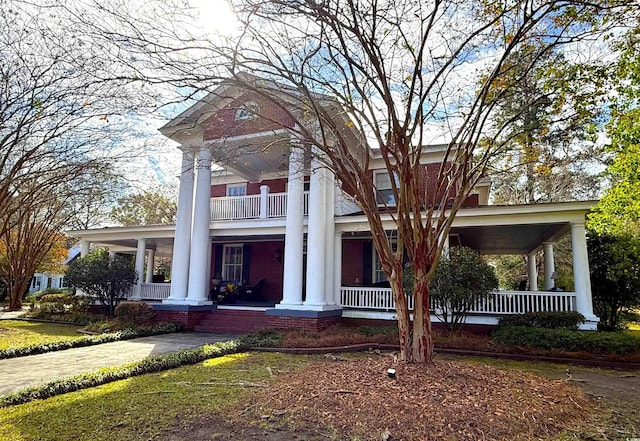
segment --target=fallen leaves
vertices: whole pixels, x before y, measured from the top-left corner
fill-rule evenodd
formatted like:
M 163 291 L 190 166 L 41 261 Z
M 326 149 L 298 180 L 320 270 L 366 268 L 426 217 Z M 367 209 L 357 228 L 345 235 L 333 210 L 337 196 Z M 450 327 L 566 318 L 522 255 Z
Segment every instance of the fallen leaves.
M 366 439 L 411 440 L 434 440 L 438 439 L 471 440 L 534 439 L 547 436 L 576 425 L 585 420 L 593 407 L 588 399 L 577 389 L 560 380 L 549 380 L 519 371 L 500 370 L 492 367 L 455 361 L 439 360 L 431 366 L 394 363 L 393 355 L 373 355 L 339 362 L 327 361 L 315 363 L 300 371 L 278 376 L 276 382 L 264 393 L 260 392 L 252 396 L 251 410 L 258 419 L 269 414 L 269 421 L 293 426 L 304 431 L 336 430 L 348 436 L 360 436 Z M 396 378 L 388 378 L 387 371 L 392 366 L 396 371 Z

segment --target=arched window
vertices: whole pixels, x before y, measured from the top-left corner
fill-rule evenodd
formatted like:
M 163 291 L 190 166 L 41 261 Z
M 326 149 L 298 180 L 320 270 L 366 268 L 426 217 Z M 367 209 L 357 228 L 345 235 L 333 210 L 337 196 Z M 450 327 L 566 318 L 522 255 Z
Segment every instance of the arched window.
M 235 116 L 235 120 L 238 121 L 247 120 L 255 118 L 259 112 L 259 106 L 254 102 L 248 102 L 243 104 L 241 108 L 238 109 Z

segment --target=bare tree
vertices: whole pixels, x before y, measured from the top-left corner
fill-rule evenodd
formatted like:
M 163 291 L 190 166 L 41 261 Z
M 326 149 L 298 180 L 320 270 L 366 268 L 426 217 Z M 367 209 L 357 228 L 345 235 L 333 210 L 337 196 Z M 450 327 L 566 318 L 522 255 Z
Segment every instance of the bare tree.
M 114 62 L 122 63 L 131 79 L 146 77 L 151 82 L 188 86 L 190 91 L 211 90 L 216 84 L 234 85 L 262 97 L 286 115 L 286 128 L 295 133 L 305 147 L 314 146 L 315 157 L 333 171 L 343 186 L 353 189 L 353 196 L 369 220 L 373 240 L 396 302 L 402 360 L 429 363 L 433 357 L 428 288 L 454 217 L 492 161 L 510 152 L 509 129 L 525 109 L 505 119 L 496 118 L 499 106 L 526 74 L 537 66 L 544 54 L 563 47 L 577 51 L 636 14 L 638 5 L 630 0 L 561 1 L 553 0 L 500 2 L 445 0 L 423 2 L 412 0 L 381 1 L 243 0 L 234 3 L 242 28 L 238 35 L 211 40 L 193 37 L 179 25 L 188 20 L 178 5 L 159 0 L 145 3 L 153 18 L 136 17 L 121 2 L 95 4 L 89 8 L 110 16 L 104 25 L 68 5 L 81 32 L 90 32 L 105 45 L 116 42 L 123 52 L 115 54 Z M 394 204 L 380 211 L 378 193 L 371 178 L 372 156 L 380 154 L 391 181 Z M 429 174 L 421 160 L 429 145 L 445 135 L 447 144 L 437 172 Z M 402 281 L 404 255 L 413 267 L 415 302 L 412 322 Z M 526 64 L 514 72 L 509 57 L 525 45 L 534 46 Z M 397 228 L 397 248 L 388 243 L 383 220 L 389 215 Z M 284 124 L 268 114 L 258 115 L 274 124 Z

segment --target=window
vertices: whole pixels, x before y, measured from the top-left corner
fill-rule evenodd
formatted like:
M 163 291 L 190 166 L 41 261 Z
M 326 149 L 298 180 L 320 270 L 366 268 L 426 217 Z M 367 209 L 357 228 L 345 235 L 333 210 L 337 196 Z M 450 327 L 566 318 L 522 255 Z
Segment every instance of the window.
M 223 251 L 222 270 L 222 278 L 224 281 L 233 282 L 237 284 L 242 284 L 243 254 L 243 245 L 234 244 L 232 245 L 224 245 Z
M 395 204 L 395 198 L 394 198 L 390 176 L 386 171 L 374 172 L 374 184 L 377 190 L 376 198 L 379 205 L 383 205 L 394 206 Z M 396 185 L 399 183 L 397 175 L 394 172 L 394 176 Z
M 235 120 L 238 121 L 249 120 L 255 118 L 259 112 L 259 106 L 254 102 L 248 102 L 243 104 L 241 108 L 238 109 L 235 116 Z
M 373 247 L 373 252 L 372 279 L 373 283 L 384 282 L 388 280 L 386 275 L 382 269 L 380 257 L 374 245 Z M 395 251 L 397 250 L 397 239 L 395 231 L 387 231 L 387 237 L 391 244 L 392 250 Z
M 245 196 L 246 194 L 246 183 L 242 183 L 240 184 L 227 184 L 226 191 L 227 196 Z
M 60 277 L 59 282 L 59 288 L 68 288 L 68 286 L 66 284 L 66 279 L 63 275 L 63 277 Z

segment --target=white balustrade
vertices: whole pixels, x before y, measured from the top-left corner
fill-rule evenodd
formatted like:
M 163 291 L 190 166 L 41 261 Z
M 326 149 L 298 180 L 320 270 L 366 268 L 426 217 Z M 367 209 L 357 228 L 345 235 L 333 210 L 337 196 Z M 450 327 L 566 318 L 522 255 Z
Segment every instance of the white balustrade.
M 210 199 L 211 220 L 227 220 L 250 219 L 256 219 L 260 218 L 261 195 L 250 195 L 246 196 L 215 197 Z M 267 218 L 280 218 L 286 216 L 287 198 L 287 193 L 266 193 L 267 203 Z M 304 192 L 304 215 L 308 215 L 309 196 L 309 192 Z
M 576 311 L 576 294 L 571 292 L 493 291 L 487 298 L 478 298 L 469 313 L 484 314 L 513 314 L 529 312 L 556 311 Z M 381 310 L 395 310 L 395 302 L 390 288 L 360 287 L 341 287 L 341 305 L 346 308 Z M 408 299 L 409 309 L 412 310 L 414 306 L 414 300 L 411 295 Z M 434 299 L 430 298 L 431 311 L 435 309 Z
M 210 198 L 211 215 L 211 219 L 216 220 L 254 219 L 260 218 L 260 195 L 250 195 L 246 196 L 235 196 Z
M 271 218 L 278 217 L 286 217 L 287 193 L 268 193 L 267 213 L 267 217 Z
M 169 297 L 170 293 L 171 283 L 141 283 L 141 289 L 140 298 L 143 300 L 163 300 Z

